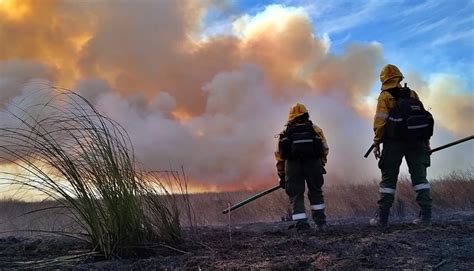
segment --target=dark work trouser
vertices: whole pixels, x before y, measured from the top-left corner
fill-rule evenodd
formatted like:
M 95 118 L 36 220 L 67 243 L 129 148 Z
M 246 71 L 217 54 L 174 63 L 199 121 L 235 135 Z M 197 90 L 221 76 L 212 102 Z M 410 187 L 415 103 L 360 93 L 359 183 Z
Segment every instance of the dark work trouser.
M 322 187 L 324 182 L 321 163 L 320 159 L 314 159 L 305 161 L 299 160 L 286 160 L 285 164 L 286 182 L 286 191 L 289 197 L 293 207 L 293 212 L 292 219 L 299 223 L 303 223 L 307 222 L 307 217 L 305 211 L 304 197 L 305 187 L 305 181 L 308 187 L 308 197 L 311 205 L 312 217 L 316 224 L 320 225 L 326 222 L 324 199 L 322 191 Z
M 430 186 L 426 178 L 426 168 L 430 166 L 430 156 L 428 146 L 425 141 L 419 141 L 410 143 L 394 140 L 385 140 L 383 144 L 382 156 L 379 161 L 378 165 L 382 173 L 382 180 L 380 183 L 380 190 L 381 196 L 378 204 L 380 210 L 389 210 L 393 203 L 400 166 L 404 156 L 408 166 L 412 184 L 417 195 L 416 200 L 422 211 L 427 211 L 431 212 L 432 200 L 430 190 Z

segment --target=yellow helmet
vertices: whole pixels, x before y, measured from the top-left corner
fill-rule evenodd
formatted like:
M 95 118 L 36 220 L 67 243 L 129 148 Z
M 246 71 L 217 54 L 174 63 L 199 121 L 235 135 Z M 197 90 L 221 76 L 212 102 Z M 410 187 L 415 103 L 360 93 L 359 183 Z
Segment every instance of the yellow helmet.
M 380 76 L 380 80 L 382 84 L 381 90 L 382 89 L 383 90 L 393 88 L 399 85 L 399 83 L 404 79 L 403 75 L 400 71 L 395 65 L 389 64 L 388 63 L 381 71 Z
M 288 118 L 288 122 L 290 122 L 294 120 L 296 118 L 306 113 L 308 113 L 308 111 L 304 105 L 299 103 L 296 103 L 296 104 L 292 106 L 289 112 Z

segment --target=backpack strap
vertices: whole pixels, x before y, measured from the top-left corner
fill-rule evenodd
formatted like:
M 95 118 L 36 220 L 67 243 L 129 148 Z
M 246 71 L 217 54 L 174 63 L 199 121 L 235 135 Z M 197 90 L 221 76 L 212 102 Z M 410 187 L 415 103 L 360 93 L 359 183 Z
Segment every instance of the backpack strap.
M 313 127 L 313 123 L 309 120 L 305 122 L 296 122 L 288 123 L 286 130 L 283 132 L 287 135 L 290 133 L 303 129 L 308 128 L 309 131 L 309 128 L 307 127 Z M 315 130 L 313 129 L 312 129 L 313 131 Z
M 412 90 L 406 86 L 402 87 L 399 87 L 383 90 L 389 92 L 398 102 L 398 99 L 402 98 L 406 98 L 411 96 L 411 94 Z

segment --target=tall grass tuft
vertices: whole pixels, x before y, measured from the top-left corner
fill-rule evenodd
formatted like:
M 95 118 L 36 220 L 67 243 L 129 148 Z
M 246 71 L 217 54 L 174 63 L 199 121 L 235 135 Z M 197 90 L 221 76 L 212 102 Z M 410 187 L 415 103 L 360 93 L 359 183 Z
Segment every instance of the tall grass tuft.
M 151 242 L 163 242 L 169 245 L 181 242 L 181 231 L 177 203 L 172 201 L 172 196 L 156 178 L 148 179 L 148 175 L 138 167 L 134 157 L 132 145 L 126 131 L 116 122 L 100 113 L 82 96 L 67 90 L 51 89 L 43 102 L 33 98 L 9 109 L 9 119 L 16 119 L 0 129 L 0 155 L 3 161 L 17 165 L 25 173 L 2 173 L 7 182 L 18 184 L 28 189 L 39 191 L 69 210 L 71 215 L 78 224 L 87 241 L 106 257 L 127 256 Z

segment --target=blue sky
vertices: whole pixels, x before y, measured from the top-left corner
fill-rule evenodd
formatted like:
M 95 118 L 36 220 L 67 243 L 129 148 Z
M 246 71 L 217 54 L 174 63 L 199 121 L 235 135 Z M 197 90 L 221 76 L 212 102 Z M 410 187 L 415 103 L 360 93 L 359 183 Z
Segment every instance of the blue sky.
M 233 15 L 238 16 L 244 14 L 254 15 L 272 4 L 305 8 L 312 21 L 316 36 L 328 35 L 331 41 L 331 53 L 338 54 L 343 51 L 345 46 L 352 43 L 361 43 L 378 42 L 383 46 L 386 62 L 397 64 L 403 70 L 411 70 L 416 71 L 425 77 L 431 74 L 442 73 L 454 74 L 467 84 L 466 88 L 469 92 L 474 94 L 474 1 L 467 0 L 423 1 L 396 0 L 390 1 L 350 1 L 346 0 L 324 1 L 293 0 L 281 1 L 258 1 L 242 0 L 234 2 Z M 210 14 L 210 20 L 221 20 L 225 17 L 229 18 L 228 14 L 214 15 Z

